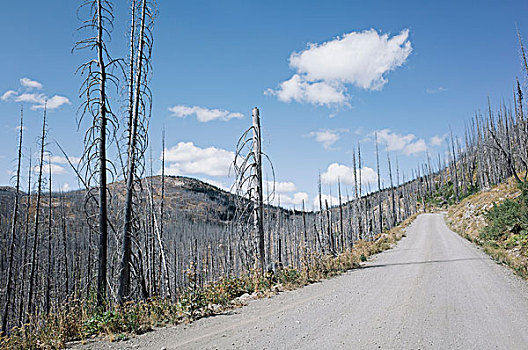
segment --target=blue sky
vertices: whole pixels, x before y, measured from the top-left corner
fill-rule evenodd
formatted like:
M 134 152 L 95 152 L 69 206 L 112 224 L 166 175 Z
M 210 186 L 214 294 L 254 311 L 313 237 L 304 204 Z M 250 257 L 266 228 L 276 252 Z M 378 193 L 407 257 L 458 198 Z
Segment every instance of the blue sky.
M 251 107 L 260 107 L 263 129 L 263 148 L 273 161 L 283 204 L 298 206 L 304 198 L 310 208 L 316 194 L 318 172 L 322 172 L 325 192 L 336 194 L 335 180 L 339 177 L 350 191 L 351 149 L 361 142 L 365 178 L 374 181 L 375 160 L 373 134 L 376 130 L 380 140 L 382 179 L 387 184 L 386 151 L 398 159 L 401 170 L 409 174 L 428 152 L 433 156 L 446 151 L 444 137 L 451 127 L 455 134 L 462 135 L 464 123 L 478 110 L 486 108 L 487 95 L 495 104 L 510 100 L 513 82 L 518 75 L 525 84 L 525 76 L 521 69 L 515 25 L 528 37 L 528 26 L 523 18 L 528 11 L 528 3 L 524 1 L 406 1 L 159 1 L 159 13 L 154 30 L 153 73 L 151 84 L 154 97 L 150 133 L 155 172 L 160 171 L 161 131 L 165 125 L 169 173 L 192 176 L 229 187 L 233 179 L 224 176 L 238 137 L 250 123 Z M 42 113 L 39 105 L 46 96 L 55 108 L 49 111 L 49 146 L 55 171 L 54 189 L 78 187 L 75 178 L 53 142 L 57 140 L 72 157 L 81 155 L 84 123 L 77 132 L 78 92 L 82 78 L 75 74 L 76 67 L 90 56 L 88 52 L 70 53 L 75 41 L 84 37 L 75 31 L 80 22 L 76 16 L 77 1 L 18 1 L 7 4 L 0 13 L 0 30 L 4 33 L 0 72 L 0 185 L 12 184 L 11 173 L 16 165 L 17 127 L 21 100 L 25 110 L 25 165 L 31 149 L 35 151 Z M 116 20 L 110 46 L 113 57 L 127 57 L 128 2 L 114 3 Z M 288 88 L 279 85 L 290 80 Z

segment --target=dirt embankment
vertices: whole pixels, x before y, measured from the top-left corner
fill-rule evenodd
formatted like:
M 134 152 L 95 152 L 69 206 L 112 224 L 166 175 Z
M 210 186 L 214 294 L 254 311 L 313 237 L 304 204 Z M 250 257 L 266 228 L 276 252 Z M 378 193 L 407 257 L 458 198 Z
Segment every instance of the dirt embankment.
M 446 222 L 451 229 L 467 239 L 482 247 L 485 252 L 498 262 L 506 264 L 522 277 L 528 280 L 528 256 L 524 248 L 518 244 L 512 244 L 511 240 L 504 239 L 500 240 L 483 239 L 480 235 L 483 229 L 487 224 L 485 217 L 486 213 L 496 205 L 503 203 L 507 199 L 514 199 L 520 196 L 521 192 L 514 179 L 510 178 L 507 182 L 494 187 L 490 189 L 483 190 L 466 198 L 459 203 L 450 207 L 446 217 Z

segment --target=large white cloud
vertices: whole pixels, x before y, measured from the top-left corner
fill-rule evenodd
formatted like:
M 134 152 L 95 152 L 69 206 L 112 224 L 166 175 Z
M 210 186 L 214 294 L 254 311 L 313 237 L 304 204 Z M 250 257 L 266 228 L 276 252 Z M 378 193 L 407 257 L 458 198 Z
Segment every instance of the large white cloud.
M 328 166 L 326 171 L 321 174 L 321 182 L 328 184 L 333 184 L 339 181 L 343 184 L 350 185 L 354 185 L 354 173 L 353 168 L 337 163 L 333 163 Z M 361 181 L 362 185 L 366 185 L 377 181 L 377 175 L 375 171 L 371 168 L 365 166 L 360 169 L 357 169 L 356 172 L 357 179 L 359 182 L 359 177 L 361 174 Z
M 167 165 L 165 170 L 166 174 L 171 175 L 201 174 L 211 176 L 227 176 L 229 173 L 230 166 L 234 159 L 234 153 L 226 150 L 214 147 L 202 148 L 195 146 L 193 142 L 179 142 L 177 145 L 165 150 L 165 158 Z
M 315 43 L 309 44 L 307 49 L 300 52 L 293 52 L 290 57 L 290 67 L 296 72 L 291 78 L 279 84 L 277 90 L 267 89 L 265 93 L 275 95 L 282 101 L 287 102 L 293 101 L 300 102 L 306 102 L 319 105 L 332 105 L 345 103 L 348 98 L 346 85 L 352 85 L 362 89 L 379 90 L 388 82 L 385 74 L 404 64 L 406 60 L 412 51 L 412 47 L 409 39 L 409 30 L 405 29 L 398 34 L 391 37 L 387 34 L 380 34 L 374 29 L 359 32 L 352 32 L 320 44 Z
M 173 114 L 173 116 L 183 118 L 187 116 L 195 115 L 198 121 L 203 122 L 207 122 L 215 120 L 227 121 L 234 118 L 243 118 L 244 115 L 240 113 L 233 113 L 226 110 L 220 109 L 210 109 L 202 107 L 196 106 L 190 107 L 182 105 L 177 105 L 169 108 L 169 109 Z
M 385 145 L 387 151 L 400 151 L 407 155 L 412 155 L 421 153 L 427 151 L 427 146 L 423 138 L 418 139 L 414 134 L 410 134 L 404 135 L 393 132 L 388 129 L 384 129 L 373 132 L 369 135 L 372 136 L 377 135 L 378 140 L 381 144 Z

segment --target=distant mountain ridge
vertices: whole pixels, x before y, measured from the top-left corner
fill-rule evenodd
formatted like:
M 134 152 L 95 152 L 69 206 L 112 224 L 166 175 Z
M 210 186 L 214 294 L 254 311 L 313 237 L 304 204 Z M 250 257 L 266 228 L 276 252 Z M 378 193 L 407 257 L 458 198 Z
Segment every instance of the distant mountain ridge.
M 225 191 L 215 186 L 197 179 L 181 176 L 165 176 L 165 201 L 164 203 L 166 212 L 179 212 L 185 215 L 189 219 L 193 221 L 205 220 L 220 223 L 225 223 L 231 220 L 234 216 L 236 195 Z M 15 191 L 14 187 L 8 186 L 0 186 L 0 211 L 3 216 L 10 215 L 12 210 L 15 195 Z M 145 186 L 151 186 L 152 194 L 156 206 L 159 206 L 161 198 L 161 189 L 162 185 L 161 176 L 146 177 L 141 180 L 145 195 L 149 195 Z M 80 197 L 84 197 L 85 189 L 79 189 L 63 193 L 63 195 L 66 201 L 78 201 Z M 108 185 L 110 190 L 113 195 L 121 196 L 125 194 L 124 181 L 119 181 Z M 52 197 L 57 198 L 59 193 L 54 192 Z M 44 195 L 42 200 L 47 201 L 47 195 Z M 25 195 L 25 191 L 20 194 Z

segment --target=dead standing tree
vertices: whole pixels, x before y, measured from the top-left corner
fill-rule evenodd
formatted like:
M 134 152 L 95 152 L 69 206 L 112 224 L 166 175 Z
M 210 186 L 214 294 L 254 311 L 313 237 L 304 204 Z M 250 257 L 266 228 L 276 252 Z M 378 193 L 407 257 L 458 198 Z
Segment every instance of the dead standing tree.
M 23 119 L 23 110 L 21 107 L 19 138 L 18 158 L 16 175 L 15 196 L 15 201 L 13 209 L 11 224 L 8 268 L 5 292 L 5 301 L 2 320 L 2 327 L 0 332 L 0 336 L 7 333 L 8 316 L 11 299 L 14 252 L 15 244 L 15 237 L 18 215 L 19 206 L 20 174 L 22 154 Z
M 31 266 L 29 280 L 29 290 L 27 296 L 27 308 L 26 323 L 28 323 L 33 312 L 34 301 L 33 296 L 34 290 L 34 286 L 36 282 L 36 275 L 38 271 L 37 267 L 38 259 L 37 253 L 38 255 L 39 228 L 40 206 L 41 202 L 42 182 L 43 162 L 45 145 L 46 135 L 46 105 L 44 109 L 42 132 L 40 143 L 40 157 L 38 171 L 39 175 L 38 176 L 34 223 L 34 228 L 32 252 Z
M 109 105 L 107 88 L 109 82 L 117 86 L 117 78 L 109 71 L 120 61 L 112 59 L 107 50 L 105 41 L 113 22 L 112 5 L 108 0 L 87 0 L 81 5 L 80 10 L 87 8 L 89 12 L 88 17 L 78 30 L 90 30 L 90 36 L 76 43 L 74 50 L 88 49 L 96 52 L 96 57 L 81 65 L 78 70 L 85 78 L 81 86 L 80 95 L 84 100 L 79 108 L 80 114 L 79 125 L 87 114 L 91 119 L 91 124 L 85 134 L 84 143 L 84 151 L 82 157 L 82 169 L 85 175 L 85 182 L 89 188 L 86 194 L 86 209 L 88 217 L 88 222 L 92 230 L 97 229 L 99 234 L 98 253 L 97 286 L 97 300 L 99 307 L 104 304 L 106 297 L 107 273 L 108 227 L 108 217 L 107 210 L 108 202 L 107 175 L 113 167 L 107 158 L 107 135 L 114 135 L 117 128 L 118 122 Z M 98 215 L 91 215 L 90 205 L 95 205 L 98 210 Z
M 139 182 L 144 166 L 144 156 L 148 143 L 147 132 L 151 109 L 151 95 L 148 86 L 153 39 L 152 30 L 156 13 L 154 5 L 150 1 L 142 0 L 140 6 L 139 36 L 134 38 L 134 28 L 136 24 L 135 15 L 137 11 L 133 8 L 137 2 L 133 0 L 130 63 L 129 90 L 129 103 L 127 167 L 126 172 L 126 194 L 124 216 L 123 236 L 118 295 L 118 302 L 122 303 L 130 294 L 130 269 L 132 250 L 132 235 L 134 215 L 133 211 L 134 197 L 136 193 L 135 184 Z M 133 48 L 138 47 L 136 56 Z M 135 70 L 134 65 L 134 57 L 136 57 Z M 137 39 L 137 46 L 133 43 Z
M 261 131 L 259 110 L 256 106 L 252 111 L 252 126 L 245 131 L 238 142 L 233 165 L 236 178 L 234 186 L 235 193 L 239 196 L 237 207 L 236 219 L 241 230 L 240 234 L 243 235 L 248 232 L 253 234 L 258 248 L 258 264 L 262 274 L 265 270 L 266 265 L 265 246 L 265 240 L 263 220 L 264 203 L 263 199 L 262 172 L 262 157 L 264 155 L 269 160 L 267 156 L 262 153 L 261 144 Z M 273 175 L 273 184 L 275 183 L 275 179 L 273 167 L 270 160 L 270 164 Z M 273 189 L 268 196 L 273 196 L 275 189 L 273 185 Z M 250 138 L 250 132 L 253 132 Z

